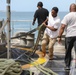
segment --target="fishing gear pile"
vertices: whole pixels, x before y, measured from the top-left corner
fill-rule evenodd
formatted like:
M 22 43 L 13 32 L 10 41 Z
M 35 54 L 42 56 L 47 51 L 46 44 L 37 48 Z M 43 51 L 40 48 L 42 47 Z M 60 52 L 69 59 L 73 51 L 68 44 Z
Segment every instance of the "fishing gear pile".
M 16 62 L 12 59 L 0 59 L 0 75 L 21 75 L 22 69 L 21 70 L 21 65 L 17 62 Z

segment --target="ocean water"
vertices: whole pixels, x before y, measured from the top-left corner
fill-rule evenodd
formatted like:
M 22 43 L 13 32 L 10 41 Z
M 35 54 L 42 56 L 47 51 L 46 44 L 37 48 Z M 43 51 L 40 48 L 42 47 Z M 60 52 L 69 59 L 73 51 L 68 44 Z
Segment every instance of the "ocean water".
M 34 12 L 11 12 L 11 20 L 32 20 L 33 18 Z M 0 19 L 7 19 L 7 13 L 5 12 L 0 12 Z
M 11 35 L 13 35 L 17 32 L 24 31 L 26 32 L 31 30 L 37 27 L 37 21 L 33 27 L 32 23 L 34 12 L 11 12 Z M 0 12 L 0 20 L 7 20 L 7 13 L 5 12 Z M 63 17 L 69 12 L 59 12 L 58 14 L 61 20 L 63 19 Z M 25 20 L 30 20 L 30 23 L 29 21 L 25 22 Z M 18 21 L 17 22 L 17 20 L 18 20 Z M 22 22 L 22 20 L 23 20 L 23 21 Z M 36 35 L 37 35 L 37 34 L 36 33 Z
M 34 12 L 11 12 L 11 20 L 32 20 L 33 18 Z M 7 19 L 7 13 L 5 12 L 0 12 L 0 20 L 3 19 L 7 20 L 5 19 Z M 69 12 L 59 12 L 58 14 L 62 21 L 62 18 Z
M 34 12 L 15 12 L 11 13 L 11 19 L 13 20 L 17 19 L 18 20 L 22 20 L 20 19 L 25 20 L 32 20 L 33 18 Z M 59 12 L 58 14 L 62 21 L 63 17 L 69 12 Z

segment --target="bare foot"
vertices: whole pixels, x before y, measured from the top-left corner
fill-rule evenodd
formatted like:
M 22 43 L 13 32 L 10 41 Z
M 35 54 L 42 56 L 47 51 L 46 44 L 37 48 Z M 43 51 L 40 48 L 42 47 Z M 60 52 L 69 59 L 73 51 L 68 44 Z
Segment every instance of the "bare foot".
M 46 53 L 42 52 L 40 56 L 41 57 L 45 57 Z
M 41 51 L 39 51 L 35 52 L 40 56 L 38 57 L 45 57 L 46 53 Z

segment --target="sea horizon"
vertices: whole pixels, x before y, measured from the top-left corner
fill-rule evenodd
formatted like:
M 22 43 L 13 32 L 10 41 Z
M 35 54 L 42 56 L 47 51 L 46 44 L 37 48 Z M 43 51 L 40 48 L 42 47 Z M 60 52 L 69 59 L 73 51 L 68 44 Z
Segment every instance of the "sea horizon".
M 32 20 L 34 15 L 34 12 L 32 10 L 31 12 L 27 11 L 26 12 L 24 11 L 11 11 L 11 20 L 20 20 L 18 19 L 26 20 Z M 0 19 L 6 19 L 7 17 L 7 12 L 5 11 L 0 11 Z M 60 11 L 58 14 L 61 19 L 69 12 L 66 11 Z M 18 16 L 19 16 L 19 17 L 18 18 Z
M 12 35 L 17 32 L 23 31 L 22 32 L 27 32 L 27 31 L 30 31 L 32 29 L 36 28 L 38 24 L 37 24 L 37 21 L 34 26 L 32 25 L 32 20 L 33 20 L 34 12 L 11 12 L 11 29 L 14 29 L 14 31 L 12 31 Z M 0 20 L 7 20 L 7 13 L 6 12 L 0 12 Z M 63 18 L 68 12 L 60 12 L 58 14 L 60 16 L 61 20 L 63 19 Z M 15 22 L 12 22 L 13 20 L 17 20 Z M 26 20 L 31 20 L 30 22 L 29 21 L 27 22 Z M 25 21 L 22 21 L 22 20 L 25 20 Z M 19 29 L 21 29 L 19 30 Z M 19 21 L 18 20 L 19 20 Z M 21 21 L 20 21 L 21 20 Z M 25 21 L 26 21 L 26 22 Z M 37 35 L 37 34 L 36 34 Z

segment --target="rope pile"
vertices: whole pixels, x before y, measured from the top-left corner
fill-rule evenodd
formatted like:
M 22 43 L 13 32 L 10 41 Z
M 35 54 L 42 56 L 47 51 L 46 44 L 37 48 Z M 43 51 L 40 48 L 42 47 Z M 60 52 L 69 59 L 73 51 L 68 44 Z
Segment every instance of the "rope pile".
M 22 71 L 21 66 L 18 62 L 16 62 L 12 59 L 0 59 L 0 75 L 20 75 Z
M 32 65 L 34 65 L 35 68 L 36 68 L 38 71 L 42 72 L 44 75 L 59 75 L 51 70 L 51 69 L 48 68 L 45 68 L 44 66 L 41 65 L 32 58 L 25 53 L 20 56 L 24 55 L 29 59 L 27 60 L 28 62 L 33 62 L 33 63 L 31 63 Z M 24 61 L 26 61 L 25 59 Z M 32 74 L 29 74 L 32 75 Z M 37 65 L 37 64 L 39 64 Z M 29 63 L 30 64 L 30 63 Z M 33 72 L 34 72 L 34 71 Z

